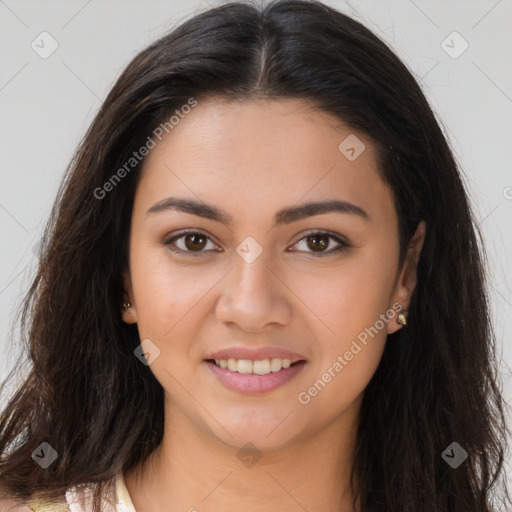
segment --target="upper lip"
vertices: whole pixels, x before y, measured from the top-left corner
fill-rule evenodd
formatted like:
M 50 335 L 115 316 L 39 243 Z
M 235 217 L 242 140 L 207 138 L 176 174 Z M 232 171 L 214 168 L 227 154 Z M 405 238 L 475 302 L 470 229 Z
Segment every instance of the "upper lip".
M 276 358 L 284 359 L 288 359 L 294 362 L 300 361 L 306 359 L 301 355 L 281 348 L 275 347 L 248 348 L 235 346 L 216 351 L 210 354 L 206 359 L 237 359 L 252 360 L 252 361 Z

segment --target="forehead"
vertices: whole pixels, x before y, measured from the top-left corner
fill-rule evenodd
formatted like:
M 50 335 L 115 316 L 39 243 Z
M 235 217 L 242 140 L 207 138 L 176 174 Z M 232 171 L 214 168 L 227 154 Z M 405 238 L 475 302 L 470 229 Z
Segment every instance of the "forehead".
M 286 100 L 229 102 L 215 99 L 201 101 L 173 127 L 147 156 L 135 201 L 147 205 L 165 197 L 179 193 L 183 196 L 199 198 L 227 209 L 229 205 L 257 209 L 264 203 L 267 208 L 275 204 L 275 211 L 284 204 L 327 199 L 344 199 L 359 205 L 370 213 L 393 208 L 391 193 L 378 174 L 376 147 L 367 136 L 355 132 L 334 116 L 316 109 L 306 101 L 293 99 Z

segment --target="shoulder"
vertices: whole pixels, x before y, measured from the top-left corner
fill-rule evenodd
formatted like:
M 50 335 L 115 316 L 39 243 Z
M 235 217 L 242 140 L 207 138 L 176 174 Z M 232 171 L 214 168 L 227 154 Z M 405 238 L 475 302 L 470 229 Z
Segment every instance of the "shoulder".
M 29 512 L 30 508 L 25 505 L 19 500 L 14 499 L 6 490 L 4 486 L 0 484 L 0 512 L 9 512 L 13 511 L 20 512 Z
M 26 501 L 11 495 L 4 491 L 0 490 L 0 512 L 40 512 L 38 511 L 67 512 L 70 510 L 66 503 L 60 503 L 52 502 L 36 499 L 30 499 Z
M 0 512 L 32 512 L 32 509 L 20 499 L 16 499 L 8 495 L 0 489 Z
M 88 485 L 83 485 L 70 488 L 66 493 L 65 500 L 56 502 L 43 500 L 34 498 L 24 501 L 9 494 L 0 487 L 0 512 L 66 512 L 70 511 L 77 512 L 87 512 L 92 510 L 93 492 L 93 487 Z M 116 508 L 115 504 L 116 494 L 115 488 L 118 480 L 116 478 L 107 485 L 105 494 L 102 498 L 102 510 L 115 512 Z

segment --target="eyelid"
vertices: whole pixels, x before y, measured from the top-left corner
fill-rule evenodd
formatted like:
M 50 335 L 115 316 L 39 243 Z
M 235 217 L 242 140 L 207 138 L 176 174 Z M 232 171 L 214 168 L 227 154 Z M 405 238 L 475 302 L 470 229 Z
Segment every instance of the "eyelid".
M 305 253 L 311 255 L 319 257 L 330 255 L 340 251 L 351 246 L 351 243 L 343 235 L 323 229 L 311 229 L 299 234 L 300 238 L 292 244 L 292 247 L 306 238 L 314 235 L 321 236 L 325 236 L 336 241 L 338 245 L 336 247 L 323 252 L 303 251 L 292 250 L 291 252 Z M 164 245 L 169 246 L 175 241 L 189 234 L 200 234 L 204 236 L 210 241 L 216 245 L 219 246 L 208 233 L 198 228 L 186 228 L 173 235 L 164 238 L 163 243 Z M 193 256 L 199 256 L 213 252 L 211 251 L 220 252 L 216 249 L 212 250 L 191 251 L 187 251 L 177 248 L 171 248 L 171 251 L 182 254 L 189 254 Z
M 325 251 L 316 252 L 314 251 L 308 251 L 292 250 L 291 252 L 303 253 L 309 256 L 318 257 L 326 257 L 338 253 L 351 246 L 351 244 L 345 236 L 323 229 L 311 229 L 304 232 L 300 233 L 298 240 L 291 245 L 293 246 L 307 238 L 313 236 L 324 236 L 330 239 L 334 239 L 337 244 L 336 246 Z
M 198 228 L 188 228 L 181 230 L 177 233 L 167 236 L 163 240 L 163 245 L 169 246 L 177 240 L 189 234 L 199 234 L 204 236 L 210 241 L 218 247 L 220 246 L 216 243 L 208 233 Z M 172 251 L 177 253 L 184 254 L 189 254 L 193 256 L 198 256 L 209 253 L 213 250 L 203 251 L 185 251 L 181 249 L 177 248 L 171 248 Z M 214 249 L 213 251 L 218 252 L 218 249 Z
M 309 236 L 318 235 L 322 235 L 331 237 L 337 239 L 341 243 L 347 245 L 351 245 L 350 241 L 344 236 L 338 233 L 325 229 L 315 229 L 314 228 L 301 232 L 298 236 L 300 237 L 293 245 L 300 241 L 304 238 Z

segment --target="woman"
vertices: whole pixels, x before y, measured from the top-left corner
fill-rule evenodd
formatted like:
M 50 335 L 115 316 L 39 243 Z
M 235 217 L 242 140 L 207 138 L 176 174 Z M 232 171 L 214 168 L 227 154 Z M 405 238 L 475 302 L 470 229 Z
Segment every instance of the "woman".
M 406 67 L 380 39 L 354 20 L 319 2 L 284 0 L 259 8 L 247 3 L 230 3 L 197 15 L 137 55 L 117 81 L 77 151 L 60 190 L 45 236 L 38 272 L 23 306 L 21 325 L 26 330 L 33 369 L 2 412 L 0 423 L 0 482 L 5 491 L 4 508 L 25 502 L 24 510 L 53 510 L 49 504 L 60 504 L 62 510 L 201 511 L 261 510 L 398 511 L 489 511 L 509 498 L 494 493 L 504 466 L 505 432 L 504 403 L 497 382 L 494 342 L 486 298 L 480 240 L 456 163 L 423 93 Z

